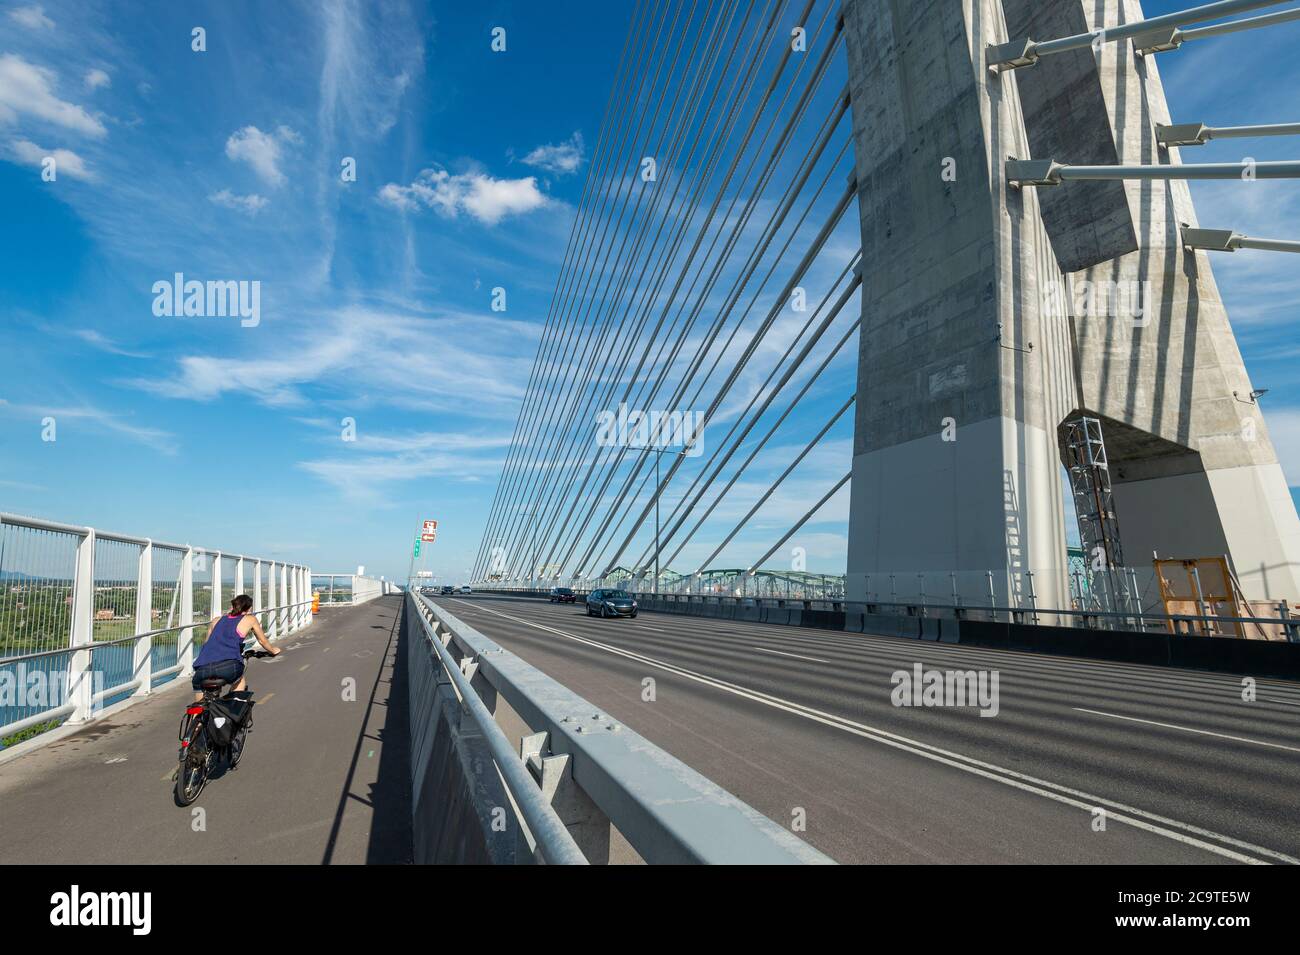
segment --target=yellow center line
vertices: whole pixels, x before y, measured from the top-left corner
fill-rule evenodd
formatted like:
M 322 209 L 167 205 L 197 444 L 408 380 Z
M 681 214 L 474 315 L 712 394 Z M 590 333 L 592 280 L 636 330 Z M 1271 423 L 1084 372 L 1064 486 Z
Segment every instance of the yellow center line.
M 305 664 L 299 668 L 299 672 L 305 671 L 305 670 L 309 668 L 312 664 L 308 663 L 309 664 Z

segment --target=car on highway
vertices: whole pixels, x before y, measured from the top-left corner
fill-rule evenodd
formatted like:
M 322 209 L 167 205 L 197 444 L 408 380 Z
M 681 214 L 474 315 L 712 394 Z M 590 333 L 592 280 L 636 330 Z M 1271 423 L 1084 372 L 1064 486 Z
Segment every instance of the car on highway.
M 586 602 L 587 616 L 597 615 L 604 617 L 630 617 L 635 618 L 637 614 L 637 604 L 630 594 L 620 589 L 599 589 L 591 592 L 588 596 Z
M 572 589 L 565 587 L 552 587 L 549 593 L 549 602 L 556 603 L 576 603 L 577 597 Z
M 450 585 L 445 585 L 440 588 L 440 595 L 451 595 L 455 593 L 455 588 Z
M 469 585 L 461 585 L 458 591 L 462 594 L 472 594 L 472 587 Z

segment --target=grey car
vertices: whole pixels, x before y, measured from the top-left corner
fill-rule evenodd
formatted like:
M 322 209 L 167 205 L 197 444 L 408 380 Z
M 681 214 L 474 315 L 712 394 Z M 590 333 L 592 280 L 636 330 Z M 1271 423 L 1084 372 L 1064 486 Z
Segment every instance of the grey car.
M 626 591 L 619 589 L 597 589 L 587 595 L 586 608 L 588 616 L 597 615 L 603 617 L 630 617 L 635 618 L 637 614 L 637 603 Z

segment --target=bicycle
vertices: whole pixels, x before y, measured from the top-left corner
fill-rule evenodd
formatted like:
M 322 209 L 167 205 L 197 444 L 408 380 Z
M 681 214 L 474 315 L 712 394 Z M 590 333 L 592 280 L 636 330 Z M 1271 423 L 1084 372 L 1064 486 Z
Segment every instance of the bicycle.
M 246 735 L 252 727 L 251 713 L 253 704 L 251 688 L 221 697 L 221 690 L 228 684 L 222 679 L 209 679 L 202 682 L 203 700 L 188 704 L 180 726 L 178 765 L 174 788 L 177 805 L 188 806 L 198 798 L 214 770 L 224 758 L 229 769 L 235 771 L 243 753 Z M 247 650 L 242 655 L 244 659 L 272 657 L 271 653 L 260 650 Z M 227 719 L 238 721 L 232 732 L 226 724 Z

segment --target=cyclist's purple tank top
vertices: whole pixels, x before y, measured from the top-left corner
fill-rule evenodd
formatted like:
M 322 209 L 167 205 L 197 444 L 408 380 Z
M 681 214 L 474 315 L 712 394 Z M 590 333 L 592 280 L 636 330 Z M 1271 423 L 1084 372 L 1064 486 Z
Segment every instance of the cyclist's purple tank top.
M 239 634 L 237 628 L 244 615 L 227 614 L 219 620 L 201 650 L 194 664 L 195 667 L 227 660 L 241 660 L 243 639 Z

